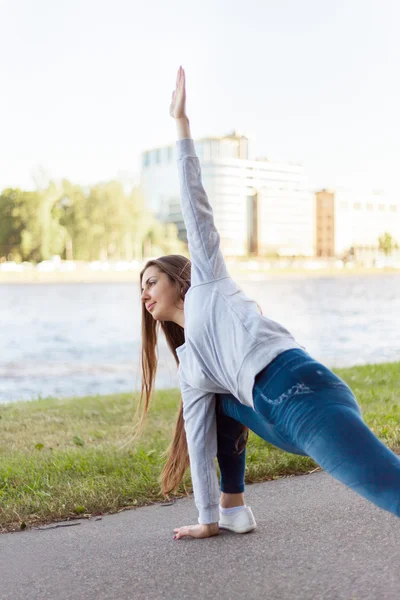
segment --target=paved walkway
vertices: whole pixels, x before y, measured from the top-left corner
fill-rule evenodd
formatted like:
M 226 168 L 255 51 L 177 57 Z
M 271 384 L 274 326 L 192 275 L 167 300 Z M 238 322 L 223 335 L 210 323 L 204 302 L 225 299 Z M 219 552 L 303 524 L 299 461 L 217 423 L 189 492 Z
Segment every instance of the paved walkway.
M 246 486 L 246 501 L 253 509 L 258 525 L 254 532 L 242 535 L 224 531 L 217 536 L 201 540 L 189 538 L 173 540 L 173 527 L 196 523 L 197 513 L 192 498 L 181 499 L 171 506 L 155 505 L 104 517 L 100 520 L 76 521 L 77 525 L 52 529 L 26 531 L 0 535 L 0 600 L 187 600 L 260 600 L 398 600 L 400 596 L 400 519 L 374 506 L 323 472 L 313 474 Z

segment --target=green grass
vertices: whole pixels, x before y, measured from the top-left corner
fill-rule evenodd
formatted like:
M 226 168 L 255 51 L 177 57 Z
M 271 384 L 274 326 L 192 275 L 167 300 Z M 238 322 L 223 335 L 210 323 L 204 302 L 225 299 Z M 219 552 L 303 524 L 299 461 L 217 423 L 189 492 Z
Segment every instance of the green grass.
M 140 439 L 120 450 L 120 446 L 131 437 L 133 418 L 139 395 L 124 394 L 68 399 L 44 399 L 0 405 L 0 532 L 8 532 L 61 520 L 105 514 L 167 500 L 161 495 L 159 480 L 164 461 L 161 455 L 170 443 L 176 419 L 180 398 L 178 390 L 161 390 L 155 392 L 144 430 Z M 396 452 L 400 454 L 400 362 L 334 370 L 353 390 L 360 404 L 365 421 L 380 439 Z M 250 432 L 247 450 L 246 483 L 258 482 L 307 473 L 319 468 L 312 459 L 283 452 Z M 179 497 L 191 492 L 190 469 L 175 496 Z

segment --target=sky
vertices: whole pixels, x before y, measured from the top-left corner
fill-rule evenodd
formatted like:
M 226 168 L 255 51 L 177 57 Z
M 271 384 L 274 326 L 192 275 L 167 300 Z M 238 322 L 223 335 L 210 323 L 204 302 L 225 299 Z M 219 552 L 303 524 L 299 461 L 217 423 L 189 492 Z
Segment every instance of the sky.
M 116 178 L 126 182 L 138 182 L 141 151 L 176 141 L 175 124 L 168 111 L 179 65 L 185 68 L 187 87 L 187 108 L 193 138 L 226 134 L 235 129 L 251 137 L 254 156 L 302 163 L 311 187 L 358 187 L 380 190 L 398 190 L 400 155 L 400 3 L 396 0 L 217 0 L 186 1 L 178 0 L 69 0 L 63 3 L 50 0 L 0 0 L 0 190 L 10 186 L 34 190 L 39 180 L 67 178 L 81 186 Z

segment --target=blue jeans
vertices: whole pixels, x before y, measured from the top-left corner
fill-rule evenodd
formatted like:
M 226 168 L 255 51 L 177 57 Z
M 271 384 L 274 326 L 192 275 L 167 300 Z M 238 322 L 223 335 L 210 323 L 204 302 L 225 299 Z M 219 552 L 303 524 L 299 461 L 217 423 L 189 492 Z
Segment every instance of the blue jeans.
M 374 504 L 400 517 L 400 458 L 379 440 L 364 422 L 361 411 L 356 399 L 347 384 L 324 365 L 311 357 L 307 352 L 301 349 L 291 349 L 281 353 L 264 369 L 256 377 L 253 392 L 254 409 L 242 404 L 231 394 L 217 394 L 216 399 L 218 446 L 217 457 L 221 473 L 220 490 L 226 493 L 239 493 L 244 491 L 244 482 L 246 450 L 238 454 L 235 447 L 242 423 L 266 441 L 287 452 L 310 457 L 328 473 Z

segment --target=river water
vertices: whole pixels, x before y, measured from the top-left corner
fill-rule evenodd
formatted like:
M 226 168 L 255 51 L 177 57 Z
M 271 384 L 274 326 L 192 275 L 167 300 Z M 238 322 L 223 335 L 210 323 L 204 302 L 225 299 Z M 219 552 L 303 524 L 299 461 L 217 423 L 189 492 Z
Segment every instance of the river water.
M 140 292 L 137 283 L 106 283 L 80 284 L 13 284 L 0 286 L 0 403 L 51 396 L 63 397 L 128 392 L 140 388 L 139 360 L 141 327 Z M 304 277 L 271 278 L 260 281 L 236 280 L 245 292 L 260 304 L 263 314 L 284 325 L 310 354 L 331 368 L 400 360 L 400 276 L 395 273 L 376 276 L 359 276 L 310 278 Z M 179 387 L 175 362 L 161 334 L 159 345 L 159 367 L 155 388 Z

